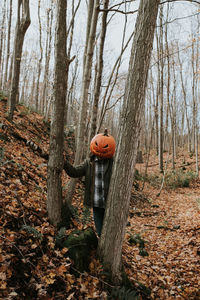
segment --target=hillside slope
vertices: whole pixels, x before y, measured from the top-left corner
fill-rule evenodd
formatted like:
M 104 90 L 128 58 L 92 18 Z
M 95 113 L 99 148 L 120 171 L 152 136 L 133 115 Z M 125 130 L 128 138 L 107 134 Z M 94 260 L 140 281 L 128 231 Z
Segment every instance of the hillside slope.
M 17 110 L 14 115 L 13 124 L 6 119 L 6 111 L 7 99 L 1 99 L 0 104 L 0 245 L 0 299 L 79 299 L 85 299 L 86 295 L 91 299 L 106 296 L 103 292 L 98 279 L 90 277 L 86 274 L 81 274 L 77 277 L 70 273 L 70 268 L 72 263 L 66 254 L 67 249 L 60 250 L 55 247 L 55 236 L 58 234 L 56 228 L 49 224 L 46 208 L 47 185 L 46 184 L 48 147 L 49 141 L 49 129 L 48 125 L 44 123 L 42 116 L 36 113 L 30 111 L 22 105 L 17 105 Z M 74 228 L 82 228 L 81 224 L 74 220 Z M 63 173 L 63 182 L 66 183 L 68 179 L 65 173 Z M 79 187 L 74 198 L 80 197 Z M 93 260 L 93 269 L 94 263 L 99 264 Z
M 49 136 L 49 126 L 43 121 L 43 117 L 36 113 L 30 111 L 22 105 L 18 106 L 14 116 L 14 122 L 10 123 L 6 118 L 6 111 L 7 99 L 1 99 L 0 104 L 0 299 L 42 299 L 47 300 L 52 299 L 107 299 L 108 293 L 112 288 L 105 280 L 101 265 L 94 255 L 91 260 L 89 272 L 80 273 L 76 278 L 72 273 L 73 263 L 67 256 L 67 249 L 59 250 L 55 245 L 56 229 L 49 223 L 46 208 L 46 202 L 47 190 L 46 183 Z M 151 299 L 200 299 L 200 198 L 199 194 L 200 186 L 200 179 L 194 179 L 187 188 L 163 189 L 159 198 L 157 195 L 160 188 L 146 183 L 143 191 L 133 191 L 126 234 L 123 249 L 123 260 L 125 268 L 131 282 L 141 291 L 139 299 L 149 299 L 149 290 L 144 288 L 145 285 L 151 289 Z M 91 218 L 85 226 L 82 221 L 83 210 L 82 201 L 83 187 L 81 181 L 77 186 L 73 203 L 79 210 L 79 218 L 73 220 L 73 228 L 94 227 Z M 151 155 L 149 172 L 157 175 L 159 173 L 157 156 Z M 187 157 L 186 173 L 195 165 L 191 157 Z M 114 290 L 113 297 L 108 299 L 127 299 Z M 63 171 L 63 186 L 70 179 Z M 144 163 L 136 166 L 141 174 L 144 169 Z M 67 148 L 68 153 L 72 154 L 71 149 Z M 66 148 L 69 144 L 69 140 L 66 140 Z M 138 182 L 139 188 L 142 183 Z M 123 294 L 128 295 L 127 291 Z

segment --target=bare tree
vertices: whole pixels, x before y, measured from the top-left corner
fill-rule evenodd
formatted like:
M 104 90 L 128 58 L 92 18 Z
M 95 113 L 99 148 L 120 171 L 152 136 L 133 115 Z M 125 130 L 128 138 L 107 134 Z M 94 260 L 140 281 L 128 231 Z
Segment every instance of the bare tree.
M 145 94 L 152 47 L 159 3 L 159 0 L 141 0 L 135 27 L 135 32 L 131 54 L 129 65 L 129 70 L 126 85 L 125 96 L 118 143 L 113 172 L 111 180 L 102 234 L 100 239 L 98 251 L 105 265 L 111 273 L 112 280 L 118 283 L 121 279 L 121 257 L 122 247 L 128 215 L 130 199 L 136 160 L 137 150 L 140 132 L 140 127 L 142 115 L 144 110 Z
M 41 110 L 44 114 L 45 110 L 45 106 L 47 105 L 46 96 L 47 98 L 47 92 L 49 73 L 49 68 L 51 52 L 52 31 L 53 15 L 53 7 L 52 9 L 53 4 L 53 0 L 51 2 L 51 6 L 47 11 L 47 32 L 46 39 L 45 58 L 45 67 L 43 85 L 43 91 L 40 103 L 41 105 Z
M 183 96 L 184 105 L 186 121 L 187 126 L 187 130 L 188 148 L 188 152 L 191 152 L 191 132 L 189 116 L 188 109 L 187 97 L 186 88 L 186 84 L 184 83 L 183 70 L 183 64 L 180 58 L 180 52 L 178 47 L 178 56 L 179 68 L 181 83 L 182 92 Z
M 75 159 L 75 164 L 77 164 L 81 162 L 84 146 L 85 136 L 86 122 L 87 116 L 88 100 L 89 88 L 91 80 L 91 76 L 93 57 L 95 42 L 97 24 L 99 12 L 99 0 L 95 0 L 94 2 L 93 15 L 92 13 L 91 25 L 89 35 L 88 42 L 86 47 L 87 49 L 84 67 L 83 74 L 82 86 L 81 91 L 81 104 L 79 121 L 78 125 L 77 138 L 77 143 Z
M 80 163 L 82 159 L 84 144 L 86 133 L 86 124 L 87 116 L 88 100 L 89 90 L 91 79 L 92 66 L 95 42 L 97 24 L 98 20 L 99 10 L 99 0 L 90 0 L 88 5 L 88 20 L 86 36 L 86 41 L 84 53 L 83 68 L 83 72 L 81 92 L 81 99 L 79 115 L 79 119 L 77 131 L 77 136 L 76 151 L 74 163 L 76 165 Z M 71 203 L 74 190 L 77 179 L 71 178 L 68 187 L 68 192 L 66 198 L 66 202 Z
M 56 31 L 55 54 L 54 88 L 54 93 L 53 112 L 51 122 L 50 142 L 50 146 L 48 166 L 48 176 L 47 183 L 48 187 L 47 194 L 47 208 L 50 221 L 55 225 L 59 223 L 61 219 L 62 199 L 62 190 L 61 177 L 63 166 L 63 157 L 64 135 L 64 115 L 67 86 L 68 68 L 69 62 L 67 57 L 66 46 L 67 35 L 66 30 L 66 1 L 61 0 L 57 0 L 57 10 Z
M 5 67 L 4 82 L 4 87 L 7 91 L 8 87 L 7 77 L 8 71 L 8 64 L 10 56 L 10 44 L 11 32 L 11 28 L 12 12 L 12 0 L 10 0 L 9 16 L 8 21 L 8 27 L 7 38 L 7 42 L 6 59 Z
M 108 8 L 109 0 L 105 0 L 104 3 L 104 10 L 102 16 L 102 22 L 101 27 L 102 25 L 101 32 L 100 41 L 98 58 L 97 67 L 97 74 L 95 84 L 94 96 L 93 107 L 92 117 L 91 128 L 90 136 L 89 141 L 95 135 L 97 126 L 97 115 L 99 102 L 101 86 L 102 79 L 103 65 L 103 56 L 105 40 L 107 27 L 107 22 Z
M 3 51 L 5 44 L 5 23 L 6 17 L 5 19 L 6 13 L 6 0 L 4 0 L 4 3 L 2 9 L 2 15 L 1 22 L 0 27 L 1 25 L 0 40 L 0 71 L 1 75 L 0 78 L 0 88 L 2 87 L 3 81 L 3 68 L 4 64 L 3 55 Z
M 121 64 L 122 56 L 124 52 L 127 48 L 133 36 L 134 32 L 130 35 L 130 36 L 124 46 L 122 43 L 121 51 L 115 62 L 111 71 L 110 74 L 107 84 L 106 89 L 102 98 L 102 107 L 101 105 L 98 121 L 98 123 L 97 131 L 98 133 L 102 125 L 104 117 L 105 117 L 106 111 L 108 107 L 109 102 L 111 98 L 113 90 L 118 78 L 120 65 Z
M 13 68 L 12 77 L 11 87 L 11 91 L 9 97 L 9 106 L 8 117 L 11 121 L 12 119 L 16 104 L 16 100 L 18 95 L 19 80 L 20 72 L 20 66 L 21 62 L 22 50 L 25 34 L 30 24 L 29 0 L 18 0 L 18 10 L 16 28 L 14 46 Z M 22 14 L 21 12 L 20 10 L 22 10 Z
M 36 87 L 35 104 L 36 111 L 40 110 L 39 109 L 39 91 L 40 81 L 42 66 L 43 55 L 42 38 L 42 28 L 41 23 L 40 10 L 41 2 L 42 1 L 38 0 L 38 14 L 39 30 L 39 41 L 40 51 L 40 55 L 38 63 L 38 74 Z
M 163 172 L 163 154 L 164 150 L 163 148 L 164 144 L 163 143 L 164 139 L 163 120 L 163 105 L 164 107 L 163 98 L 163 91 L 164 79 L 163 75 L 164 71 L 164 67 L 163 48 L 163 24 L 162 26 L 163 18 L 163 8 L 161 5 L 160 9 L 160 13 L 159 18 L 160 22 L 159 23 L 160 28 L 159 33 L 159 42 L 158 47 L 159 59 L 160 63 L 159 64 L 160 66 L 158 75 L 159 79 L 159 103 L 160 107 L 159 112 L 159 117 L 160 121 L 159 128 L 159 163 L 160 171 Z

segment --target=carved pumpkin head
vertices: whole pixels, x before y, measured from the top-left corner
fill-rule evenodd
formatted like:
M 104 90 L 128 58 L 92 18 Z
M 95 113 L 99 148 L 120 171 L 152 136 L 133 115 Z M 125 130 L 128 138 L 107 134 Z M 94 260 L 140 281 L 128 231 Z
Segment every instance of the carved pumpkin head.
M 90 145 L 90 149 L 93 154 L 101 158 L 109 158 L 113 157 L 115 150 L 116 145 L 115 141 L 113 137 L 107 133 L 107 129 L 106 128 L 105 133 L 102 133 L 95 135 L 91 141 Z

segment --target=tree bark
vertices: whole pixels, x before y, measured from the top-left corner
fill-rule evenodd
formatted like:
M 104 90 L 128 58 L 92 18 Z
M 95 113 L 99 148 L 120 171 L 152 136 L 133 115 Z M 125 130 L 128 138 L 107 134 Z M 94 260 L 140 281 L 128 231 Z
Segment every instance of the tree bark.
M 61 0 L 57 0 L 57 12 L 56 35 L 55 51 L 54 90 L 53 112 L 51 121 L 50 144 L 49 159 L 48 163 L 47 194 L 47 205 L 48 215 L 51 222 L 56 226 L 61 220 L 62 196 L 62 185 L 61 178 L 63 166 L 63 158 L 64 136 L 64 116 L 67 87 L 68 65 L 68 61 L 66 51 L 66 1 Z
M 11 92 L 9 96 L 9 106 L 8 117 L 11 121 L 13 118 L 13 114 L 15 109 L 17 96 L 18 96 L 19 79 L 20 73 L 20 68 L 22 52 L 23 45 L 25 34 L 30 24 L 29 0 L 18 0 L 18 11 L 16 29 L 14 47 L 13 69 L 12 76 L 11 88 Z M 22 5 L 22 14 L 20 19 L 20 11 Z
M 160 111 L 159 117 L 160 115 L 159 134 L 159 164 L 160 170 L 163 174 L 163 150 L 164 133 L 163 126 L 163 83 L 164 85 L 163 78 L 164 67 L 163 50 L 163 27 L 162 23 L 163 19 L 163 9 L 161 5 L 160 10 L 160 18 L 159 16 L 160 22 L 160 27 L 159 46 L 158 44 L 159 47 L 158 52 L 159 50 L 160 66 L 160 73 L 158 76 L 160 77 L 159 94 L 160 108 L 159 113 Z
M 90 139 L 89 139 L 90 141 L 95 134 L 96 134 L 97 124 L 97 115 L 99 102 L 101 87 L 102 78 L 103 66 L 103 57 L 105 40 L 107 27 L 107 22 L 108 8 L 109 0 L 105 0 L 104 3 L 104 11 L 102 17 L 102 25 L 101 31 L 100 42 L 97 66 L 97 75 L 95 85 L 94 98 L 92 116 L 92 122 L 91 126 Z
M 102 234 L 99 243 L 98 252 L 103 261 L 104 265 L 111 273 L 111 277 L 114 283 L 121 282 L 121 271 L 120 273 L 122 246 L 128 217 L 129 205 L 134 175 L 141 120 L 144 109 L 145 95 L 149 67 L 154 35 L 159 3 L 161 1 L 155 0 L 141 0 L 136 21 L 135 33 L 129 65 L 129 70 L 126 85 L 126 89 L 118 143 L 113 173 L 111 180 Z
M 81 163 L 84 146 L 84 142 L 86 123 L 87 116 L 88 100 L 89 88 L 91 80 L 91 74 L 93 57 L 95 42 L 97 24 L 99 11 L 99 0 L 95 0 L 94 3 L 93 15 L 92 16 L 90 32 L 88 41 L 87 52 L 84 68 L 83 73 L 82 89 L 81 94 L 81 105 L 79 121 L 78 127 L 77 138 L 77 143 L 75 159 L 75 164 Z
M 178 60 L 180 68 L 180 74 L 181 84 L 183 96 L 185 112 L 187 127 L 188 132 L 187 136 L 188 140 L 188 151 L 190 154 L 191 150 L 191 133 L 190 122 L 189 117 L 188 110 L 187 95 L 185 85 L 183 79 L 183 68 L 182 63 L 180 59 L 180 57 L 179 48 L 177 52 L 178 54 Z
M 7 42 L 7 46 L 6 61 L 5 68 L 4 83 L 4 87 L 7 91 L 8 89 L 8 84 L 7 80 L 8 74 L 8 64 L 10 56 L 10 39 L 11 29 L 12 13 L 12 0 L 10 0 L 10 7 L 9 14 L 8 27 Z
M 51 51 L 52 32 L 53 13 L 53 7 L 52 9 L 53 4 L 53 0 L 51 2 L 51 7 L 47 12 L 47 32 L 46 39 L 45 58 L 45 68 L 43 84 L 43 90 L 42 94 L 41 103 L 40 108 L 41 106 L 41 113 L 42 111 L 45 115 L 45 108 L 47 105 L 47 101 L 46 99 L 48 94 L 47 91 L 49 75 L 49 70 Z
M 86 132 L 88 100 L 89 88 L 91 80 L 92 65 L 95 42 L 96 31 L 98 19 L 99 9 L 99 0 L 89 1 L 88 15 L 88 22 L 85 48 L 83 66 L 83 75 L 81 93 L 81 100 L 79 117 L 77 133 L 77 137 L 76 152 L 75 157 L 74 164 L 77 165 L 81 162 L 83 154 L 84 144 Z M 70 204 L 71 203 L 75 187 L 77 181 L 76 177 L 69 180 L 68 188 L 68 192 L 65 201 Z M 92 11 L 92 19 L 91 19 L 91 13 Z M 91 24 L 91 26 L 88 25 Z
M 4 2 L 2 10 L 2 15 L 1 22 L 0 27 L 1 25 L 0 40 L 0 88 L 2 87 L 3 83 L 3 68 L 4 64 L 3 55 L 3 51 L 5 44 L 5 24 L 6 16 L 5 18 L 6 14 L 6 0 L 4 0 Z
M 40 85 L 40 81 L 42 66 L 43 55 L 42 38 L 42 28 L 41 24 L 40 9 L 40 0 L 38 0 L 38 14 L 39 30 L 39 41 L 40 51 L 40 55 L 38 63 L 38 74 L 36 87 L 35 104 L 36 111 L 39 111 L 39 93 Z

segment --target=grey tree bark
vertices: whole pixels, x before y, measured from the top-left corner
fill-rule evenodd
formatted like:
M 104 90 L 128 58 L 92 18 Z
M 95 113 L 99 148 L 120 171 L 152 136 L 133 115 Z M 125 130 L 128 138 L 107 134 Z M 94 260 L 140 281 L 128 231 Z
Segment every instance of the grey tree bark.
M 17 96 L 18 96 L 19 79 L 20 73 L 20 68 L 22 52 L 23 45 L 25 34 L 31 22 L 30 17 L 29 4 L 29 0 L 18 0 L 18 11 L 16 28 L 15 37 L 14 47 L 13 68 L 12 74 L 11 91 L 9 97 L 9 104 L 8 117 L 11 121 L 13 118 L 13 114 L 15 109 Z M 20 14 L 20 10 L 22 11 Z
M 129 205 L 135 169 L 137 151 L 141 120 L 144 109 L 145 95 L 149 67 L 154 35 L 155 26 L 158 12 L 159 0 L 141 0 L 136 21 L 135 32 L 129 65 L 129 70 L 127 79 L 124 103 L 117 149 L 108 198 L 102 234 L 99 243 L 98 252 L 105 266 L 110 271 L 113 282 L 117 283 L 121 281 L 121 271 L 120 273 L 122 246 L 128 217 Z
M 160 78 L 159 84 L 160 82 L 159 89 L 159 103 L 160 107 L 159 112 L 160 121 L 159 128 L 159 164 L 160 170 L 163 174 L 164 169 L 163 168 L 163 155 L 164 151 L 163 146 L 164 137 L 163 122 L 163 91 L 164 79 L 163 75 L 164 69 L 163 48 L 163 24 L 162 26 L 163 18 L 163 8 L 161 5 L 160 10 L 160 14 L 159 18 L 160 20 L 159 24 L 160 28 L 159 42 L 159 46 L 158 51 L 159 51 L 160 67 L 160 74 L 158 75 Z
M 104 3 L 104 11 L 102 15 L 102 19 L 101 32 L 99 49 L 97 67 L 97 75 L 95 84 L 94 97 L 93 108 L 92 112 L 92 116 L 91 129 L 90 136 L 89 140 L 91 140 L 94 135 L 96 134 L 97 124 L 97 117 L 98 107 L 100 95 L 102 78 L 103 66 L 103 57 L 105 40 L 107 27 L 107 22 L 108 8 L 109 0 L 105 0 Z
M 98 133 L 102 125 L 106 112 L 112 93 L 118 77 L 119 69 L 124 51 L 126 50 L 133 36 L 133 33 L 132 33 L 124 46 L 123 44 L 121 50 L 120 54 L 116 60 L 114 65 L 112 69 L 110 74 L 105 92 L 103 96 L 101 110 L 99 114 L 97 130 Z
M 89 1 L 88 14 L 88 21 L 86 37 L 86 41 L 84 54 L 83 69 L 83 74 L 81 92 L 81 101 L 80 106 L 79 119 L 77 131 L 77 138 L 76 151 L 74 163 L 76 165 L 80 163 L 82 159 L 83 152 L 85 139 L 86 130 L 88 101 L 89 88 L 91 80 L 92 65 L 95 42 L 97 24 L 98 20 L 99 10 L 99 0 Z M 71 178 L 68 185 L 68 192 L 65 201 L 70 204 L 71 203 L 77 179 Z
M 62 187 L 61 178 L 63 167 L 63 158 L 64 136 L 64 115 L 67 86 L 68 66 L 68 62 L 66 50 L 66 41 L 67 37 L 66 30 L 66 1 L 61 0 L 57 0 L 57 10 L 56 31 L 55 54 L 54 86 L 53 112 L 51 121 L 50 144 L 48 167 L 47 190 L 47 205 L 48 215 L 51 222 L 55 225 L 59 223 L 61 219 L 62 197 Z
M 196 104 L 195 117 L 195 145 L 196 163 L 196 174 L 199 178 L 199 156 L 198 158 L 199 147 L 198 143 L 199 137 L 198 138 L 199 131 L 198 114 L 198 100 L 197 102 L 198 97 L 199 83 L 199 79 L 197 75 L 199 71 L 199 41 L 198 36 L 199 38 L 200 19 L 198 17 L 198 25 L 197 38 L 196 55 L 196 63 L 195 61 L 196 73 L 195 79 L 196 84 L 195 95 Z
M 35 104 L 36 111 L 40 110 L 39 109 L 39 90 L 40 80 L 42 68 L 43 53 L 42 40 L 42 28 L 41 21 L 40 10 L 41 2 L 42 1 L 38 0 L 38 14 L 39 30 L 39 38 L 40 54 L 38 64 L 38 74 L 36 87 Z
M 5 19 L 6 13 L 6 0 L 4 0 L 4 2 L 2 10 L 2 16 L 0 26 L 1 26 L 0 39 L 0 88 L 2 87 L 3 83 L 3 68 L 4 64 L 3 55 L 3 51 L 5 44 L 5 23 L 6 17 Z
M 10 0 L 10 7 L 9 12 L 8 27 L 7 40 L 7 44 L 6 61 L 5 66 L 4 83 L 4 89 L 8 90 L 8 87 L 9 85 L 7 81 L 8 73 L 8 64 L 10 56 L 10 45 L 11 29 L 12 13 L 12 0 Z
M 77 164 L 81 162 L 84 146 L 85 128 L 87 116 L 88 100 L 89 88 L 91 80 L 91 76 L 93 57 L 95 42 L 97 24 L 98 20 L 99 10 L 99 0 L 95 0 L 94 3 L 93 13 L 92 16 L 90 32 L 87 47 L 87 52 L 84 66 L 83 75 L 82 87 L 81 96 L 81 104 L 79 120 L 78 126 L 77 137 L 77 143 L 75 159 L 75 164 Z
M 47 33 L 46 37 L 45 56 L 45 67 L 43 85 L 43 90 L 41 100 L 41 106 L 40 104 L 41 110 L 44 114 L 45 112 L 45 108 L 47 105 L 47 101 L 46 99 L 48 94 L 47 91 L 48 84 L 49 70 L 50 61 L 51 51 L 52 32 L 53 13 L 53 0 L 51 2 L 51 7 L 47 12 Z
M 173 91 L 171 99 L 170 111 L 171 121 L 171 125 L 172 143 L 172 168 L 175 169 L 175 165 L 176 151 L 176 133 L 177 129 L 176 122 L 177 122 L 176 117 L 177 110 L 176 97 L 176 88 L 177 90 L 176 84 L 177 86 L 176 82 L 175 67 L 175 63 L 173 59 L 172 63 L 173 81 Z
M 191 129 L 189 117 L 188 108 L 187 98 L 187 94 L 184 82 L 183 75 L 183 66 L 180 57 L 179 48 L 178 51 L 178 59 L 180 70 L 180 75 L 182 91 L 184 104 L 185 114 L 187 126 L 188 135 L 187 133 L 188 145 L 188 151 L 190 154 L 191 150 Z

